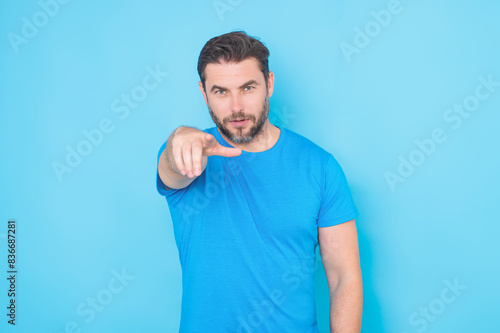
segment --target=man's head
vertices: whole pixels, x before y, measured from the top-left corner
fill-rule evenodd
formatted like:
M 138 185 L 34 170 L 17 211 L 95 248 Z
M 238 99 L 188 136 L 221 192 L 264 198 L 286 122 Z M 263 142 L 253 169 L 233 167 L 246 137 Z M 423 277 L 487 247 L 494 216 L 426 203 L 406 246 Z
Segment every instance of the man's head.
M 207 42 L 200 54 L 198 62 L 198 71 L 200 78 L 199 86 L 214 122 L 222 133 L 234 143 L 247 143 L 262 132 L 263 128 L 268 121 L 269 107 L 269 98 L 273 93 L 274 75 L 268 68 L 268 61 L 269 51 L 261 42 L 243 32 L 233 32 L 213 38 Z

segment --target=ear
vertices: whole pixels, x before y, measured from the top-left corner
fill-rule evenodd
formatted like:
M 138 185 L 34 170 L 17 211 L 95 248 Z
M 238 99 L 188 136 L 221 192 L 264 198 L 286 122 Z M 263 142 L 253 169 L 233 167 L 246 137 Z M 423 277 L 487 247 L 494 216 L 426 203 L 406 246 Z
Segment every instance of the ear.
M 271 70 L 268 74 L 268 96 L 271 97 L 273 93 L 274 85 L 274 74 Z
M 208 105 L 207 97 L 205 91 L 203 87 L 203 85 L 201 81 L 199 81 L 199 87 L 202 94 L 204 98 L 206 104 Z

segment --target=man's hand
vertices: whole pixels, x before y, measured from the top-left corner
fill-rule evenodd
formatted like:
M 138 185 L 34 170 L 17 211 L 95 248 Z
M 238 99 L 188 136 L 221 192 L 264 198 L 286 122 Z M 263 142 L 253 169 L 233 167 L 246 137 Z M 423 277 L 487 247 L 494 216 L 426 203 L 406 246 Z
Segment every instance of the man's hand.
M 201 175 L 202 169 L 202 162 L 206 161 L 206 156 L 219 155 L 219 156 L 232 157 L 237 156 L 241 154 L 241 149 L 225 147 L 217 142 L 214 136 L 194 128 L 186 127 L 179 127 L 174 133 L 172 140 L 172 154 L 175 161 L 175 166 L 178 172 L 184 176 L 186 175 L 190 178 Z
M 241 154 L 241 149 L 225 147 L 219 144 L 213 135 L 204 132 L 194 128 L 188 127 L 179 127 L 173 133 L 168 140 L 166 148 L 160 157 L 158 168 L 160 177 L 164 184 L 171 188 L 182 188 L 188 185 L 205 170 L 207 162 L 207 156 L 217 155 L 228 157 L 233 157 Z

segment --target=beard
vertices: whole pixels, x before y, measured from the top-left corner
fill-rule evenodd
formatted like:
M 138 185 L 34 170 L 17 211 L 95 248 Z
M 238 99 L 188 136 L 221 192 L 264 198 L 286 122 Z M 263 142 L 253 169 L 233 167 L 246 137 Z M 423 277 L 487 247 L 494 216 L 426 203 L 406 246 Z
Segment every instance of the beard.
M 214 113 L 209 104 L 208 106 L 209 111 L 212 119 L 221 132 L 234 143 L 247 143 L 253 140 L 257 136 L 262 133 L 263 127 L 269 115 L 269 98 L 267 94 L 257 118 L 253 115 L 244 113 L 240 111 L 232 114 L 221 121 Z M 235 133 L 231 132 L 227 126 L 230 121 L 238 119 L 247 119 L 253 122 L 253 126 L 245 132 L 245 128 L 237 127 Z

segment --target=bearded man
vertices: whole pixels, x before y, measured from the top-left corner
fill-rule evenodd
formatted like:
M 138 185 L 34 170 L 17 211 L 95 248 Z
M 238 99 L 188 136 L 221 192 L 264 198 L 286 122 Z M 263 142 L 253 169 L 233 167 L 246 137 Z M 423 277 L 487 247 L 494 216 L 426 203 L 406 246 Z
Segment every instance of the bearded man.
M 168 200 L 182 271 L 182 299 L 180 333 L 203 332 L 209 333 L 236 332 L 309 333 L 318 332 L 316 317 L 314 289 L 315 253 L 319 247 L 329 287 L 331 332 L 360 332 L 362 311 L 362 285 L 355 217 L 359 216 L 342 169 L 332 155 L 309 140 L 291 130 L 271 124 L 269 120 L 269 99 L 273 94 L 274 76 L 268 65 L 269 50 L 257 39 L 239 31 L 212 38 L 204 46 L 198 59 L 199 87 L 215 125 L 204 130 L 184 126 L 178 127 L 161 147 L 158 154 L 157 189 Z

